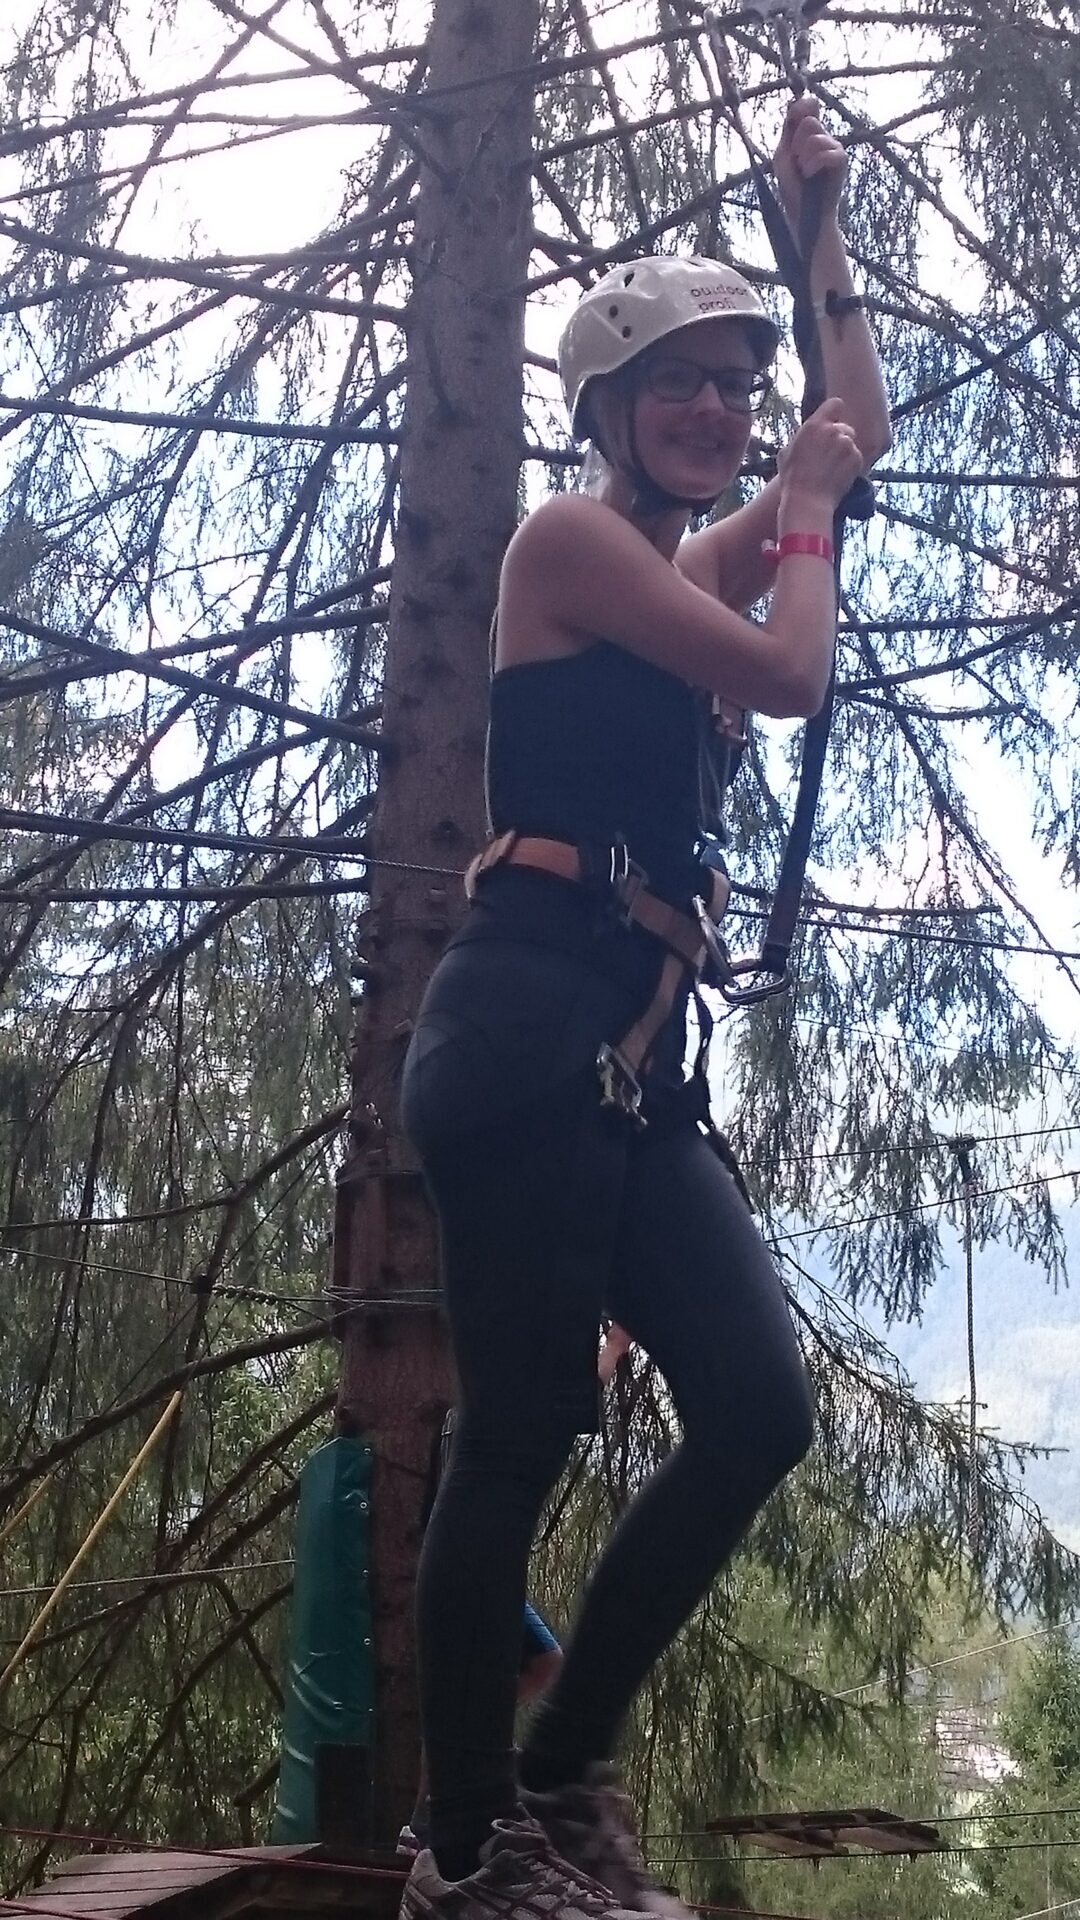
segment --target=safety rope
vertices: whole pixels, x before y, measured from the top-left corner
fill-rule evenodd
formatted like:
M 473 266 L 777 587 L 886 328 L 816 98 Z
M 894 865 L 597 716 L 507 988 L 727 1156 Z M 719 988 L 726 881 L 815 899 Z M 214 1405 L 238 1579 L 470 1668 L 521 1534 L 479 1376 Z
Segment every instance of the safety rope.
M 963 1135 L 951 1139 L 948 1144 L 955 1156 L 961 1184 L 965 1278 L 966 1338 L 968 1379 L 968 1477 L 965 1528 L 972 1559 L 977 1560 L 981 1532 L 978 1475 L 978 1411 L 974 1311 L 973 1234 L 973 1209 L 978 1190 L 972 1159 L 976 1142 L 973 1136 Z
M 792 297 L 794 342 L 803 370 L 802 418 L 810 417 L 827 395 L 819 327 L 811 287 L 811 262 L 823 222 L 825 183 L 820 175 L 803 182 L 798 237 L 794 239 L 759 154 L 746 129 L 722 21 L 716 8 L 705 8 L 703 20 L 716 71 L 724 111 L 745 148 L 761 214 L 780 275 Z M 790 953 L 800 914 L 808 860 L 819 801 L 835 696 L 835 666 L 821 709 L 806 723 L 798 791 L 765 933 L 757 953 L 735 959 L 727 956 L 727 977 L 720 986 L 726 1002 L 735 1007 L 754 1004 L 785 990 L 791 982 Z M 806 91 L 810 48 L 810 24 L 823 10 L 823 5 L 801 5 L 798 0 L 754 0 L 751 9 L 776 29 L 789 82 L 796 97 Z M 848 519 L 868 520 L 874 511 L 873 488 L 862 476 L 839 504 L 834 521 L 834 569 L 839 603 L 844 529 Z

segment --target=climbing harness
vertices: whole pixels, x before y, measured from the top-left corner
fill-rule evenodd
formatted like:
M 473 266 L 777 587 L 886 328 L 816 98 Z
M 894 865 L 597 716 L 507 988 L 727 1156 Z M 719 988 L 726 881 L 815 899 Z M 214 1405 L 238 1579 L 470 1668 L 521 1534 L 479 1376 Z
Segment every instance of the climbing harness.
M 805 730 L 798 791 L 765 934 L 758 952 L 733 959 L 718 931 L 710 949 L 722 996 L 733 1007 L 751 1006 L 787 989 L 791 980 L 790 953 L 798 921 L 829 736 L 835 689 L 834 671 L 821 710 L 809 720 Z M 733 126 L 745 146 L 758 203 L 780 275 L 793 299 L 795 344 L 804 372 L 802 415 L 805 420 L 825 399 L 825 376 L 809 269 L 823 219 L 824 184 L 819 176 L 803 182 L 798 237 L 795 241 L 761 160 L 745 128 L 722 22 L 716 8 L 705 8 L 703 20 L 718 77 L 721 101 Z M 806 91 L 810 23 L 822 13 L 827 0 L 801 5 L 798 0 L 751 0 L 751 10 L 776 29 L 788 77 L 796 96 Z M 849 519 L 867 520 L 874 512 L 874 491 L 865 476 L 856 481 L 837 509 L 834 524 L 834 571 L 839 599 L 844 527 Z M 826 315 L 838 319 L 862 306 L 858 297 L 828 293 L 823 307 Z
M 623 842 L 600 848 L 508 831 L 489 842 L 468 867 L 465 882 L 467 898 L 473 899 L 479 879 L 496 867 L 507 865 L 529 868 L 598 890 L 624 926 L 644 929 L 667 949 L 653 996 L 644 1011 L 617 1043 L 603 1043 L 596 1058 L 602 1103 L 643 1127 L 641 1072 L 649 1053 L 673 1007 L 680 986 L 689 971 L 693 983 L 718 984 L 712 975 L 718 926 L 731 892 L 726 875 L 715 869 L 702 869 L 710 897 L 696 896 L 693 915 L 678 910 L 649 889 L 644 871 L 632 858 Z

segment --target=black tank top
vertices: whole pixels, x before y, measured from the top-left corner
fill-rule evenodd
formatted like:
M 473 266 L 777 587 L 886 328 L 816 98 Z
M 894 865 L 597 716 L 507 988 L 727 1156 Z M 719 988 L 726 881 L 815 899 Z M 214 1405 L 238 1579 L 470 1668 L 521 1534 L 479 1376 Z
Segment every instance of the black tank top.
M 645 870 L 653 891 L 685 909 L 701 885 L 696 853 L 702 822 L 701 760 L 705 704 L 684 681 L 613 643 L 600 639 L 578 655 L 505 667 L 493 678 L 487 757 L 487 793 L 490 824 L 495 835 L 510 829 L 603 848 L 624 840 L 632 858 Z

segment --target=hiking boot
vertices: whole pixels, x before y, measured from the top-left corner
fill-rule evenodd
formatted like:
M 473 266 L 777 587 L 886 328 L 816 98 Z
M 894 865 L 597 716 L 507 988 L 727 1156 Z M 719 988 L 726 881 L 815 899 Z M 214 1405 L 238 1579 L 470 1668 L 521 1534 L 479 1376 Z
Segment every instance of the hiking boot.
M 601 1885 L 622 1908 L 656 1916 L 663 1920 L 690 1920 L 690 1911 L 674 1894 L 651 1875 L 643 1859 L 631 1803 L 621 1786 L 616 1768 L 596 1762 L 587 1771 L 584 1781 L 544 1794 L 522 1792 L 523 1805 L 544 1830 L 555 1851 L 575 1869 Z
M 557 1856 L 541 1825 L 524 1815 L 517 1819 L 495 1821 L 491 1837 L 481 1848 L 478 1871 L 454 1883 L 442 1880 L 431 1850 L 422 1851 L 414 1863 L 402 1897 L 400 1920 L 632 1920 L 604 1887 Z

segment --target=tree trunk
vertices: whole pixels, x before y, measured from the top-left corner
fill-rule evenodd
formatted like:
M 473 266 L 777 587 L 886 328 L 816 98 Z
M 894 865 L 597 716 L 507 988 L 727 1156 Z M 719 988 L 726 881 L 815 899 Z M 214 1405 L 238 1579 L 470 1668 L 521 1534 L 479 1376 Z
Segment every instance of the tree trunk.
M 484 837 L 482 774 L 489 670 L 488 637 L 502 555 L 515 523 L 522 440 L 523 295 L 531 233 L 532 57 L 540 0 L 436 0 L 426 82 L 434 107 L 415 116 L 422 170 L 408 320 L 408 376 L 384 697 L 385 741 L 370 850 L 379 861 L 460 870 Z M 340 1416 L 344 1429 L 365 1434 L 375 1446 L 372 1566 L 377 1667 L 373 1837 L 388 1840 L 411 1808 L 419 1745 L 413 1626 L 415 1572 L 439 1419 L 452 1394 L 446 1343 L 436 1303 L 360 1307 L 346 1325 Z M 429 1293 L 438 1285 L 435 1226 L 398 1119 L 398 1072 L 410 1028 L 431 967 L 464 905 L 459 879 L 380 866 L 371 869 L 371 907 L 360 965 L 364 983 L 354 1058 L 354 1156 L 341 1175 L 335 1242 L 336 1287 L 348 1294 Z

